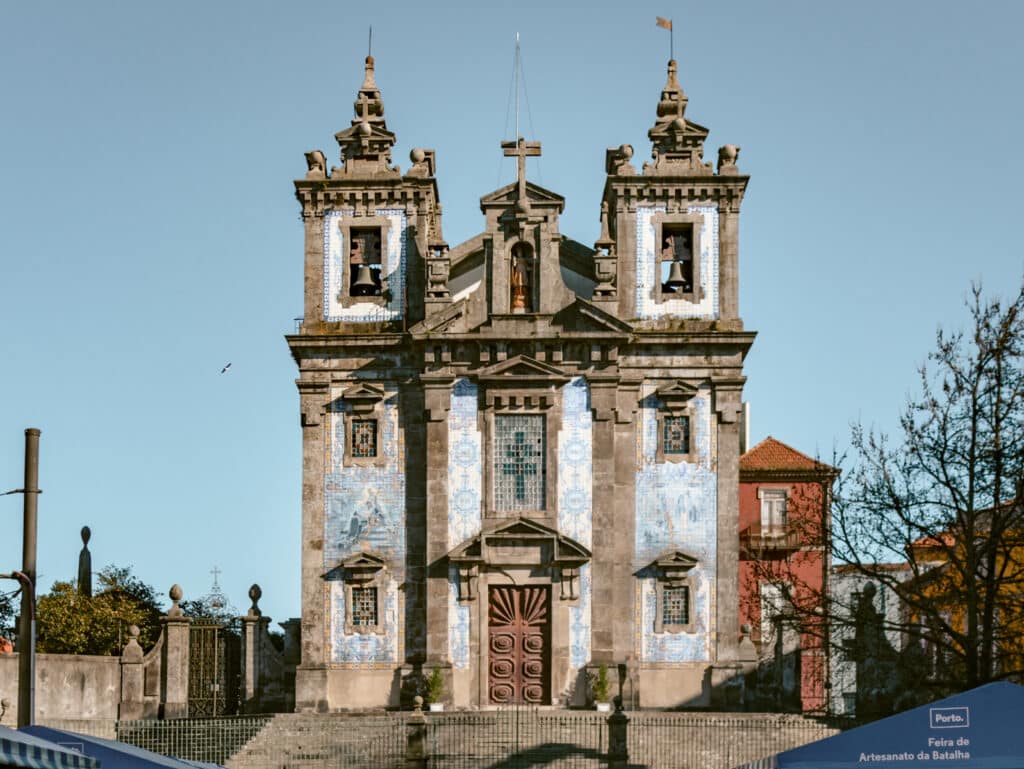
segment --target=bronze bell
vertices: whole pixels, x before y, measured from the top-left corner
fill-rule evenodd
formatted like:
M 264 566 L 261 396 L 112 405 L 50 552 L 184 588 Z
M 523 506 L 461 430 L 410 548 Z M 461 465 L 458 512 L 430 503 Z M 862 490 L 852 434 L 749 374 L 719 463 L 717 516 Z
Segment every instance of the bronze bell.
M 375 295 L 378 291 L 377 285 L 373 278 L 370 266 L 363 264 L 358 267 L 356 279 L 351 286 L 351 294 L 354 296 L 370 296 Z
M 664 285 L 665 290 L 671 293 L 675 293 L 687 285 L 683 275 L 682 263 L 679 261 L 672 261 L 668 279 Z

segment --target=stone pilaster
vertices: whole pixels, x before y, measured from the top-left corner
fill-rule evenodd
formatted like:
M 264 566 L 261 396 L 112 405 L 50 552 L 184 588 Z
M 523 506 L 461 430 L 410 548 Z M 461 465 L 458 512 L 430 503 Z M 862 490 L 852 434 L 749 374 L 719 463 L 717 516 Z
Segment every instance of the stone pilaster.
M 739 319 L 738 294 L 738 258 L 739 217 L 738 204 L 734 204 L 730 201 L 722 201 L 719 210 L 719 314 L 721 320 L 730 321 Z
M 715 383 L 715 412 L 717 416 L 718 470 L 717 505 L 717 584 L 716 607 L 715 657 L 717 663 L 736 661 L 739 632 L 738 598 L 739 594 L 739 442 L 742 380 Z
M 426 476 L 426 661 L 432 664 L 445 664 L 448 660 L 448 608 L 449 594 L 447 564 L 444 558 L 448 549 L 448 424 L 447 420 L 451 399 L 451 377 L 424 383 L 426 453 L 421 462 L 425 460 Z
M 326 675 L 327 652 L 324 635 L 325 590 L 322 576 L 324 572 L 324 514 L 325 432 L 328 428 L 325 411 L 329 388 L 324 384 L 299 381 L 303 449 L 302 482 L 302 604 L 301 663 L 296 670 L 296 709 L 300 711 L 321 710 L 327 708 Z

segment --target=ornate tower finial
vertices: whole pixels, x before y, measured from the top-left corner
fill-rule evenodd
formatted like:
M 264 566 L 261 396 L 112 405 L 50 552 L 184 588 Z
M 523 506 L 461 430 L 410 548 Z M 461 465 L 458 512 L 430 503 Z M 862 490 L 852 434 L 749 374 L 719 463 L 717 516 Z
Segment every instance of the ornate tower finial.
M 678 81 L 677 76 L 677 61 L 671 58 L 668 63 L 667 81 L 662 91 L 660 100 L 657 109 L 658 123 L 669 122 L 684 115 L 688 99 Z
M 341 148 L 341 157 L 345 164 L 342 173 L 349 174 L 365 172 L 373 174 L 383 171 L 396 172 L 390 165 L 392 148 L 395 143 L 395 135 L 387 130 L 381 93 L 375 82 L 375 59 L 369 54 L 365 60 L 364 80 L 353 104 L 355 115 L 351 122 L 351 127 L 337 133 L 335 137 Z
M 707 174 L 711 172 L 710 165 L 703 162 L 703 142 L 707 135 L 707 129 L 687 121 L 684 117 L 688 99 L 677 79 L 677 61 L 670 58 L 667 69 L 667 78 L 657 106 L 655 125 L 647 132 L 652 144 L 653 165 L 645 165 L 644 173 L 678 173 L 683 170 L 687 173 Z

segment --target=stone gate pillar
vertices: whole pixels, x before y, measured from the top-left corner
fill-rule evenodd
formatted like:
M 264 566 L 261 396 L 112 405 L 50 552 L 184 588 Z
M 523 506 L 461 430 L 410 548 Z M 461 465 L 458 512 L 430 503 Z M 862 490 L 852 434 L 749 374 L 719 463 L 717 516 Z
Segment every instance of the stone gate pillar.
M 167 614 L 161 621 L 163 625 L 164 641 L 161 652 L 161 717 L 165 719 L 183 718 L 188 717 L 190 618 L 183 615 L 182 611 L 178 604 L 182 596 L 180 585 L 174 584 L 169 593 L 173 603 Z
M 136 625 L 130 625 L 128 632 L 129 638 L 122 652 L 120 661 L 121 669 L 121 693 L 118 714 L 119 720 L 135 720 L 143 718 L 144 694 L 144 678 L 143 651 L 138 642 L 140 631 Z

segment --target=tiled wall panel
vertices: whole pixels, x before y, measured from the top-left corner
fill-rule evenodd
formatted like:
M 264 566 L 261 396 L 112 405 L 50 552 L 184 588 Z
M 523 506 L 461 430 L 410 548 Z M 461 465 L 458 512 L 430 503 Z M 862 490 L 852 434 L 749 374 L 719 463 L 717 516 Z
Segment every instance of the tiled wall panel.
M 379 449 L 386 461 L 380 466 L 356 466 L 345 460 L 345 435 L 350 415 L 337 399 L 344 387 L 332 391 L 332 404 L 327 415 L 328 431 L 325 486 L 324 572 L 328 575 L 325 587 L 327 604 L 327 635 L 333 665 L 399 662 L 399 644 L 402 624 L 399 620 L 397 582 L 403 578 L 406 548 L 405 537 L 405 469 L 404 444 L 399 427 L 397 386 L 385 384 Z M 389 563 L 389 581 L 383 604 L 383 634 L 345 634 L 345 597 L 343 575 L 335 570 L 343 559 L 354 553 L 367 550 L 382 554 Z
M 478 390 L 476 385 L 465 379 L 459 379 L 453 385 L 448 421 L 449 440 L 448 479 L 448 548 L 453 548 L 481 531 L 482 460 L 481 435 L 478 424 Z M 449 568 L 449 604 L 448 621 L 450 658 L 454 668 L 467 669 L 469 662 L 470 605 L 458 601 L 457 574 L 454 567 Z
M 645 319 L 665 317 L 704 319 L 717 319 L 719 315 L 719 263 L 718 210 L 713 206 L 695 206 L 687 209 L 688 213 L 699 213 L 703 218 L 700 234 L 701 251 L 699 272 L 702 295 L 701 302 L 693 303 L 683 299 L 668 299 L 660 303 L 656 302 L 652 294 L 653 289 L 659 279 L 656 236 L 652 217 L 658 213 L 665 213 L 665 206 L 638 207 L 636 215 L 636 304 L 638 317 Z
M 338 225 L 345 217 L 352 217 L 353 210 L 348 209 L 324 212 L 324 317 L 325 321 L 364 322 L 381 322 L 401 319 L 406 266 L 407 238 L 407 220 L 405 211 L 401 209 L 376 209 L 375 215 L 389 219 L 388 237 L 383 256 L 383 270 L 391 296 L 385 307 L 372 302 L 360 302 L 348 307 L 343 307 L 338 298 L 343 286 L 343 271 L 348 268 L 344 238 Z M 354 224 L 359 220 L 351 219 Z
M 654 385 L 647 385 L 641 407 L 641 429 L 638 439 L 639 468 L 636 485 L 636 569 L 640 571 L 666 551 L 678 549 L 696 558 L 699 564 L 690 571 L 694 593 L 691 597 L 694 620 L 694 633 L 655 633 L 655 578 L 647 577 L 638 578 L 637 625 L 637 652 L 640 660 L 650 662 L 710 662 L 714 611 L 714 578 L 716 571 L 717 511 L 717 481 L 710 390 L 702 389 L 692 402 L 693 417 L 692 434 L 696 455 L 693 463 L 657 462 L 657 415 L 659 403 L 653 393 Z
M 562 390 L 562 421 L 558 439 L 558 528 L 561 533 L 581 543 L 589 549 L 592 545 L 592 520 L 593 456 L 592 417 L 588 385 L 585 379 L 578 377 L 568 383 Z M 578 604 L 569 608 L 570 642 L 570 660 L 572 667 L 579 668 L 589 662 L 591 645 L 591 587 L 589 564 L 581 569 Z

